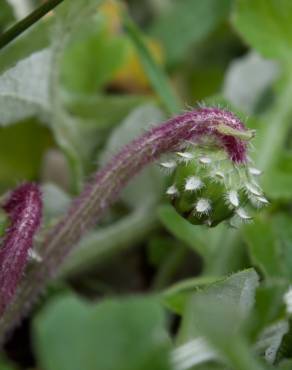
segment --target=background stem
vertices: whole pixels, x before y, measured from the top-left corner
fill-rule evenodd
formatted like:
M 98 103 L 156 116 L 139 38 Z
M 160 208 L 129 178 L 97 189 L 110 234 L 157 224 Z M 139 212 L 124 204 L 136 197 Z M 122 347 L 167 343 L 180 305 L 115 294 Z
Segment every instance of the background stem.
M 0 49 L 4 48 L 7 45 L 15 39 L 21 34 L 34 24 L 45 15 L 48 13 L 58 5 L 65 0 L 48 0 L 43 4 L 22 20 L 17 23 L 0 36 Z

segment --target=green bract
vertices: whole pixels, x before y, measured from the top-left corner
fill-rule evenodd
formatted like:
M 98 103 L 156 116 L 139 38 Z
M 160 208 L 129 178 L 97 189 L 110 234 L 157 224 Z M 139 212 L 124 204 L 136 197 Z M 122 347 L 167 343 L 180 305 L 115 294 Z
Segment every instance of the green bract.
M 162 167 L 174 171 L 173 175 L 172 184 L 166 192 L 171 199 L 174 206 L 179 213 L 193 224 L 203 224 L 212 227 L 225 220 L 230 220 L 232 225 L 236 225 L 240 221 L 248 221 L 252 218 L 247 211 L 249 207 L 257 208 L 269 204 L 255 178 L 260 175 L 260 171 L 245 164 L 237 164 L 233 163 L 224 151 L 220 149 L 212 147 L 190 146 L 185 151 L 177 152 L 175 158 L 165 162 L 161 163 Z

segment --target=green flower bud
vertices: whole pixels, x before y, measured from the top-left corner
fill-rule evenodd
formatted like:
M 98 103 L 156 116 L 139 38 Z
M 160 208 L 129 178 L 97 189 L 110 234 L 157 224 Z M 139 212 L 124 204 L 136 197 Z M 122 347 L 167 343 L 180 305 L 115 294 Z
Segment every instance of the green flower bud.
M 260 171 L 245 164 L 237 164 L 231 161 L 225 151 L 216 147 L 210 147 L 192 146 L 181 152 L 177 152 L 175 158 L 161 164 L 161 166 L 169 170 L 174 170 L 172 178 L 172 184 L 168 188 L 166 192 L 171 199 L 172 203 L 178 212 L 192 223 L 198 225 L 204 224 L 210 227 L 215 226 L 224 220 L 229 220 L 231 224 L 235 225 L 240 221 L 249 222 L 252 218 L 249 214 L 248 208 L 252 207 L 257 208 L 269 204 L 255 178 L 260 175 Z

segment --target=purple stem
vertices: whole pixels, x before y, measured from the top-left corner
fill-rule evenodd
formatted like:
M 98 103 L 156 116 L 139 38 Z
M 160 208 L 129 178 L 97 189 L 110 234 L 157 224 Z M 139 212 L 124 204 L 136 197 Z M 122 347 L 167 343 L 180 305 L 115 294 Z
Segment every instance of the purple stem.
M 33 246 L 33 238 L 41 222 L 42 206 L 41 195 L 38 186 L 34 184 L 23 184 L 13 191 L 4 205 L 3 208 L 9 216 L 11 221 L 11 225 L 8 230 L 5 238 L 0 250 L 0 314 L 4 312 L 5 308 L 8 306 L 14 295 L 21 279 L 27 263 L 29 249 Z
M 50 279 L 56 276 L 64 260 L 73 249 L 82 236 L 95 224 L 114 201 L 127 183 L 148 164 L 159 158 L 162 154 L 179 150 L 185 145 L 186 141 L 198 142 L 205 137 L 210 137 L 229 154 L 230 159 L 237 164 L 245 163 L 247 143 L 236 136 L 222 134 L 218 125 L 223 124 L 238 132 L 246 131 L 242 122 L 230 112 L 215 108 L 203 108 L 195 111 L 188 112 L 170 119 L 146 133 L 123 148 L 103 169 L 96 173 L 78 198 L 76 198 L 68 212 L 58 224 L 49 231 L 38 251 L 44 261 L 40 264 L 33 266 L 27 274 L 21 285 L 17 295 L 0 320 L 0 332 L 2 336 L 14 326 L 29 310 Z

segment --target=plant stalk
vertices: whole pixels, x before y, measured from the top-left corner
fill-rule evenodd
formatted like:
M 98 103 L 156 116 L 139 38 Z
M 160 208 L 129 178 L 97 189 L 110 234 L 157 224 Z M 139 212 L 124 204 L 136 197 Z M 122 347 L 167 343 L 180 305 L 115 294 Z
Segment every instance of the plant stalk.
M 39 7 L 26 17 L 14 25 L 1 35 L 0 36 L 0 49 L 4 48 L 7 45 L 14 40 L 20 35 L 33 25 L 40 19 L 52 10 L 64 0 L 49 0 Z
M 60 222 L 49 231 L 35 251 L 41 256 L 43 263 L 31 265 L 19 287 L 13 300 L 0 319 L 0 342 L 4 340 L 5 336 L 29 311 L 39 296 L 44 290 L 48 282 L 56 277 L 66 259 L 86 232 L 91 229 L 117 198 L 126 184 L 147 165 L 158 159 L 161 155 L 182 149 L 189 142 L 197 142 L 204 138 L 211 138 L 228 153 L 230 160 L 236 163 L 246 163 L 246 143 L 239 138 L 218 132 L 217 128 L 222 122 L 239 131 L 246 131 L 242 122 L 230 112 L 214 108 L 202 108 L 175 117 L 155 127 L 123 148 L 103 169 L 96 173 L 80 195 L 73 202 L 71 206 Z

